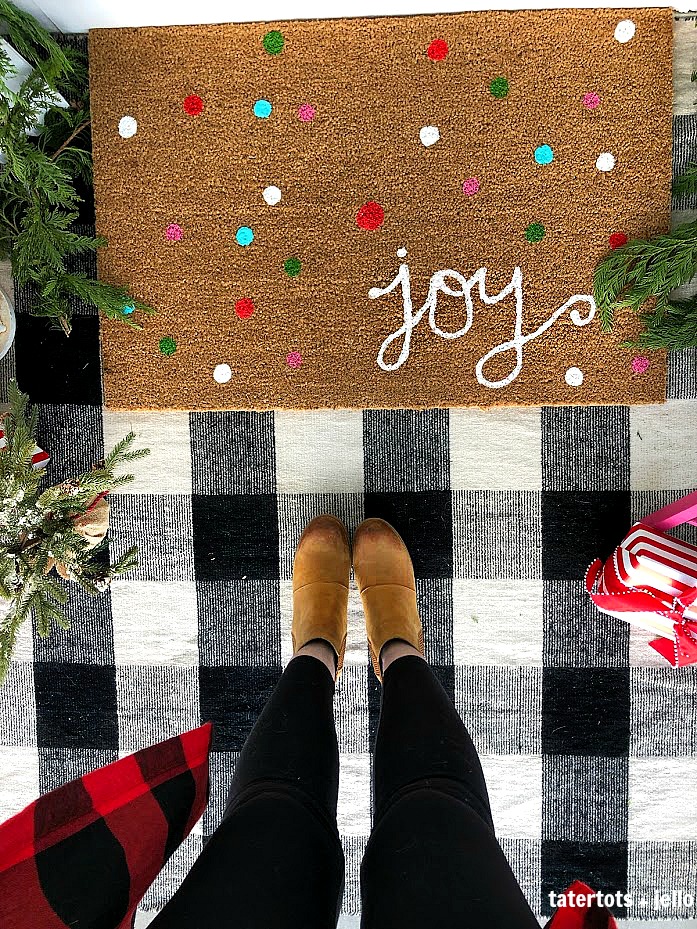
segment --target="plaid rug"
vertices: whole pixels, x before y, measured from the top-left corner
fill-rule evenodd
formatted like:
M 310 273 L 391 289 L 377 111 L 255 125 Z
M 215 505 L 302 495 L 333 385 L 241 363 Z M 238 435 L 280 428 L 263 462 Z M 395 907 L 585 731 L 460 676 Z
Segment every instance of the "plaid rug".
M 41 405 L 40 444 L 53 455 L 46 478 L 53 483 L 89 466 L 131 428 L 152 451 L 130 486 L 111 496 L 113 554 L 139 543 L 140 566 L 96 600 L 71 587 L 72 630 L 41 641 L 26 627 L 0 703 L 0 819 L 9 816 L 41 793 L 96 766 L 211 719 L 215 722 L 211 802 L 198 828 L 152 886 L 143 903 L 143 922 L 170 897 L 220 819 L 226 788 L 242 745 L 290 655 L 291 574 L 293 549 L 307 520 L 326 510 L 343 518 L 352 530 L 365 515 L 386 517 L 401 531 L 414 557 L 428 655 L 482 753 L 499 839 L 536 913 L 549 913 L 548 895 L 579 877 L 608 892 L 628 891 L 648 901 L 618 915 L 674 928 L 697 913 L 676 896 L 656 909 L 654 891 L 697 893 L 697 821 L 690 789 L 697 753 L 697 667 L 673 671 L 646 644 L 648 636 L 595 611 L 581 589 L 584 570 L 596 555 L 607 555 L 633 520 L 697 486 L 697 350 L 670 358 L 669 399 L 665 406 L 476 410 L 237 413 L 109 413 L 102 409 L 97 318 L 81 310 L 69 339 L 22 312 L 27 296 L 19 292 L 16 350 L 0 364 L 0 384 L 16 371 L 21 386 Z M 351 592 L 347 661 L 335 698 L 341 762 L 339 825 L 348 859 L 342 926 L 359 924 L 358 868 L 370 829 L 371 753 L 379 711 L 379 687 L 369 666 L 359 598 Z M 697 117 L 693 108 L 693 21 L 676 22 L 675 171 L 681 170 L 697 148 Z M 676 223 L 687 217 L 697 202 L 674 203 Z M 86 206 L 85 229 L 94 222 Z

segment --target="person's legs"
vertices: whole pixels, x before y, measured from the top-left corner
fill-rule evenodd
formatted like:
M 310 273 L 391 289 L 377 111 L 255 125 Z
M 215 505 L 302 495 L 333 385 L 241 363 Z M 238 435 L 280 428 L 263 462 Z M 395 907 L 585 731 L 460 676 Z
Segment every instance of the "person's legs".
M 208 842 L 181 886 L 152 924 L 152 929 L 215 929 L 224 924 L 240 929 L 326 929 L 337 924 L 344 883 L 344 858 L 336 826 L 336 809 L 338 786 L 338 750 L 333 714 L 334 681 L 323 661 L 303 653 L 290 661 L 246 742 L 237 763 L 223 821 Z
M 429 927 L 444 929 L 486 926 L 490 929 L 532 929 L 539 926 L 495 838 L 484 777 L 476 750 L 449 697 L 423 658 L 415 654 L 400 657 L 384 669 L 381 714 L 374 754 L 374 826 L 361 867 L 362 929 L 423 929 Z
M 378 520 L 367 520 L 354 536 L 354 569 L 363 600 L 369 643 L 376 673 L 383 683 L 382 704 L 374 755 L 374 825 L 361 867 L 362 929 L 518 929 L 532 929 L 539 926 L 495 838 L 485 781 L 476 749 L 450 699 L 423 657 L 423 641 L 416 603 L 415 584 L 409 553 L 394 529 Z
M 332 517 L 318 517 L 307 526 L 298 546 L 293 571 L 294 605 L 292 635 L 294 654 L 246 741 L 236 765 L 223 819 L 178 891 L 151 925 L 155 929 L 217 929 L 225 924 L 240 929 L 330 929 L 337 924 L 344 884 L 344 858 L 336 824 L 338 785 L 338 747 L 333 715 L 334 671 L 341 666 L 345 646 L 350 555 L 345 527 Z

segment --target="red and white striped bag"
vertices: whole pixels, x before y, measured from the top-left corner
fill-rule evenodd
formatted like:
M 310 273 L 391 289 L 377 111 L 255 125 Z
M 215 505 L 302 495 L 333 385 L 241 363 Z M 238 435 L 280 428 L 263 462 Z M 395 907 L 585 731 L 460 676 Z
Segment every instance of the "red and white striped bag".
M 598 558 L 586 572 L 586 588 L 592 600 L 600 610 L 651 631 L 660 637 L 649 643 L 675 667 L 697 663 L 697 546 L 676 539 L 663 531 L 685 523 L 697 525 L 697 491 L 651 514 L 632 527 L 626 537 L 604 564 Z

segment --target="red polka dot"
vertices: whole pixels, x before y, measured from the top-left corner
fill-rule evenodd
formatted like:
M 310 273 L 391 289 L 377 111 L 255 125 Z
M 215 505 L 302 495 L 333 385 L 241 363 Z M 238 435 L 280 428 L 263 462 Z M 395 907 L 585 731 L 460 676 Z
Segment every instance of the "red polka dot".
M 356 224 L 361 228 L 367 230 L 374 230 L 378 228 L 383 224 L 385 216 L 383 208 L 377 202 L 369 201 L 360 207 L 356 215 Z
M 430 60 L 437 61 L 441 61 L 445 59 L 449 50 L 447 42 L 441 39 L 436 39 L 431 42 L 428 48 L 427 53 Z
M 183 102 L 184 111 L 189 115 L 195 116 L 200 114 L 203 110 L 204 106 L 203 101 L 198 95 L 193 94 L 186 97 Z
M 614 232 L 609 237 L 609 244 L 612 249 L 616 249 L 622 247 L 627 244 L 628 240 L 628 236 L 624 233 L 620 232 Z
M 235 312 L 240 319 L 246 319 L 252 316 L 255 310 L 255 306 L 252 300 L 248 298 L 243 298 L 236 301 L 235 306 Z

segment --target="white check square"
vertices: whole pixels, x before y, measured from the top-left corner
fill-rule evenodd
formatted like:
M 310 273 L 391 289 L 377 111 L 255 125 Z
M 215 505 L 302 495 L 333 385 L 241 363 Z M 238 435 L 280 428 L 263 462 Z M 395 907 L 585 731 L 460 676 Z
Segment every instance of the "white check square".
M 646 841 L 685 842 L 695 840 L 695 819 L 690 800 L 691 787 L 694 783 L 695 757 L 663 757 L 630 758 L 629 765 L 628 798 L 628 838 L 630 842 Z
M 180 581 L 121 581 L 117 578 L 112 582 L 111 591 L 115 662 L 122 665 L 173 665 L 199 667 L 197 605 L 196 586 L 194 582 Z
M 540 490 L 542 485 L 541 452 L 541 410 L 537 408 L 512 408 L 491 410 L 461 409 L 450 410 L 450 479 L 452 490 Z
M 364 489 L 363 422 L 362 411 L 340 410 L 320 410 L 316 411 L 276 411 L 274 415 L 276 456 L 276 483 L 278 493 L 308 493 L 317 494 L 362 493 Z
M 664 404 L 658 405 L 634 406 L 630 408 L 631 488 L 635 490 L 690 490 L 697 486 L 697 456 L 690 452 L 697 446 L 697 400 L 670 400 Z
M 103 414 L 104 446 L 107 453 L 119 441 L 132 430 L 136 435 L 135 447 L 151 449 L 147 458 L 135 461 L 128 467 L 135 477 L 134 481 L 118 489 L 115 493 L 192 494 L 192 482 L 189 413 L 179 411 L 114 411 L 104 409 Z
M 543 651 L 543 581 L 515 579 L 503 582 L 489 579 L 453 579 L 453 649 L 455 663 L 461 665 L 542 665 Z
M 480 758 L 486 781 L 496 834 L 508 838 L 522 838 L 541 839 L 542 807 L 542 756 L 516 755 L 484 755 Z

